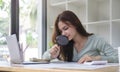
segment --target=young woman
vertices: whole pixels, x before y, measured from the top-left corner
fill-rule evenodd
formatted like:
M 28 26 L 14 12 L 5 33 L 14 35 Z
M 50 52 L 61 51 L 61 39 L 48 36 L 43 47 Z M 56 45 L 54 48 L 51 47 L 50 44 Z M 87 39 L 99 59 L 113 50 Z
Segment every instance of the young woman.
M 60 60 L 71 62 L 74 61 L 80 63 L 84 63 L 85 61 L 100 60 L 107 60 L 109 62 L 118 62 L 118 54 L 117 50 L 113 49 L 114 48 L 103 39 L 91 33 L 86 32 L 86 30 L 85 30 L 77 16 L 71 11 L 67 11 L 69 10 L 65 11 L 58 15 L 58 16 L 55 22 L 54 28 L 54 32 L 52 37 L 52 41 L 54 44 L 50 50 L 46 51 L 43 56 L 44 59 L 51 59 L 49 60 L 57 58 Z M 69 41 L 69 43 L 65 46 L 61 47 L 56 44 L 56 37 L 59 35 L 64 35 L 68 37 Z

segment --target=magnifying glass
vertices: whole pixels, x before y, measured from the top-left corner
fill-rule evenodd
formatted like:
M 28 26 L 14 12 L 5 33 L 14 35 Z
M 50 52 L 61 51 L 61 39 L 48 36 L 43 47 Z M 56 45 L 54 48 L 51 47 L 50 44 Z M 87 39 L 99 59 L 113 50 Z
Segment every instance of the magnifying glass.
M 69 42 L 68 38 L 66 38 L 68 37 L 64 35 L 60 35 L 56 37 L 56 41 L 59 46 L 64 46 L 68 44 Z

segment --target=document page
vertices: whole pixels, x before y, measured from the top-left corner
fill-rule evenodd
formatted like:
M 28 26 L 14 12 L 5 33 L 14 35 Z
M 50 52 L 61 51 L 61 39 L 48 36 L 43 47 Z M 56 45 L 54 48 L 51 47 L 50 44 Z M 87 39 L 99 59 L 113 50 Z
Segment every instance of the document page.
M 102 61 L 92 61 L 84 62 L 84 64 L 91 65 L 104 65 L 108 63 L 105 59 L 105 62 L 104 60 Z
M 104 65 L 92 65 L 80 64 L 73 62 L 66 62 L 62 63 L 55 63 L 43 64 L 31 65 L 23 66 L 26 67 L 39 68 L 54 68 L 61 69 L 59 68 L 64 69 L 82 69 L 89 70 L 101 68 L 112 66 L 118 66 L 118 63 L 108 63 Z

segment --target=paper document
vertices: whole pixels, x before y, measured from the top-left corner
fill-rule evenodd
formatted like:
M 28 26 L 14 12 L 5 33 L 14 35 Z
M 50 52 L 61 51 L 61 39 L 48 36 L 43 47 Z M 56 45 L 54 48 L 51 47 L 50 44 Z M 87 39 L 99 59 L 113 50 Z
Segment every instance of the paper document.
M 92 61 L 84 62 L 84 64 L 91 65 L 104 65 L 108 63 L 106 60 L 104 61 Z
M 23 67 L 27 67 L 38 68 L 46 68 L 44 69 L 48 68 L 52 69 L 50 68 L 64 69 L 81 69 L 90 70 L 102 68 L 112 66 L 118 66 L 118 63 L 108 63 L 104 65 L 89 65 L 83 64 L 79 64 L 75 62 L 67 62 L 63 63 L 55 63 L 43 64 L 29 65 Z

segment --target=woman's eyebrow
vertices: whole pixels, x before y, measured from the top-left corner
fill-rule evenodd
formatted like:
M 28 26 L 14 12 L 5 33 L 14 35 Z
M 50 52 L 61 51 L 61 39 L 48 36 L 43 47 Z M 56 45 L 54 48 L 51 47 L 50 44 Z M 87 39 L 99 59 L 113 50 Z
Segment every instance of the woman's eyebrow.
M 65 26 L 60 29 L 59 30 L 60 34 L 62 31 L 63 30 L 64 30 L 66 26 Z
M 65 26 L 61 29 L 64 29 L 68 26 Z

